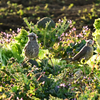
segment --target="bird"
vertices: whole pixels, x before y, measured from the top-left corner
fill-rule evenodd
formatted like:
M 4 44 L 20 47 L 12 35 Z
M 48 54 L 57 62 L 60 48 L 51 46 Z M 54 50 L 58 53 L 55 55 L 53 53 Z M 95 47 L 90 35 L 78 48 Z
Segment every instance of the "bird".
M 71 58 L 67 58 L 66 60 L 75 61 L 79 61 L 79 62 L 83 59 L 87 61 L 88 60 L 92 57 L 93 53 L 93 48 L 92 43 L 93 45 L 93 40 L 89 39 L 88 41 L 87 39 L 85 46 L 83 46 L 83 47 L 75 56 Z M 64 58 L 64 60 L 65 60 L 65 59 Z
M 29 35 L 27 35 L 29 39 L 29 40 L 25 46 L 24 50 L 25 52 L 25 56 L 29 59 L 37 57 L 39 52 L 39 46 L 37 42 L 37 38 L 35 33 L 31 32 L 33 33 L 29 33 Z

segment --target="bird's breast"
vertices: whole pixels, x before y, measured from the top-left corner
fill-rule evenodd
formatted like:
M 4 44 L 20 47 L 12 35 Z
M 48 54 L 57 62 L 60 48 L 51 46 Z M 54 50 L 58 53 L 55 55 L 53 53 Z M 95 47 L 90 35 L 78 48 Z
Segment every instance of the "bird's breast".
M 32 42 L 29 41 L 26 46 L 25 49 L 25 56 L 29 58 L 33 58 L 37 56 L 39 52 L 39 47 L 37 42 L 36 41 Z
M 92 57 L 93 53 L 93 47 L 89 47 L 91 48 L 87 51 L 86 55 L 85 59 L 86 57 L 86 60 L 88 60 Z

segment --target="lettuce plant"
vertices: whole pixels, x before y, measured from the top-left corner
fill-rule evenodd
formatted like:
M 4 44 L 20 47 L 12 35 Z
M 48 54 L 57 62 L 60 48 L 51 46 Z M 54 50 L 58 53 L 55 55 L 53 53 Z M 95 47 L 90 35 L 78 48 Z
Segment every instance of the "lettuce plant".
M 13 58 L 17 59 L 18 62 L 21 62 L 24 58 L 22 54 L 23 49 L 28 40 L 28 36 L 27 38 L 28 32 L 26 30 L 22 29 L 21 29 L 20 33 L 16 36 L 9 37 L 11 38 L 11 39 L 10 43 L 5 43 L 7 42 L 2 43 L 1 41 L 1 45 L 3 44 L 3 47 L 2 45 L 0 49 L 0 61 L 5 65 L 6 65 L 8 60 L 12 57 L 15 57 Z

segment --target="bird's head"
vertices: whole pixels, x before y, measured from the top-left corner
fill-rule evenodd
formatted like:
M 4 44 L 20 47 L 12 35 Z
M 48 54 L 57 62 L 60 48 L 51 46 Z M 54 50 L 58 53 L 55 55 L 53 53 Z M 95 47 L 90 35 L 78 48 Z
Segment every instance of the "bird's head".
M 36 36 L 35 33 L 29 33 L 31 34 L 27 35 L 29 38 L 29 40 L 36 40 Z
M 88 46 L 92 46 L 93 44 L 93 40 L 90 39 L 86 41 Z

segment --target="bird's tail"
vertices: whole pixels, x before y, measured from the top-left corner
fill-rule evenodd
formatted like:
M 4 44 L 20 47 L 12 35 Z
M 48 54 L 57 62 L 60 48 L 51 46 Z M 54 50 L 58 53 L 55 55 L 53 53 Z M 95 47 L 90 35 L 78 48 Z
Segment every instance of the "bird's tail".
M 72 58 L 64 58 L 60 59 L 63 60 L 72 61 Z

